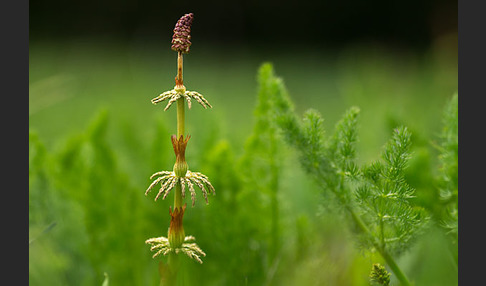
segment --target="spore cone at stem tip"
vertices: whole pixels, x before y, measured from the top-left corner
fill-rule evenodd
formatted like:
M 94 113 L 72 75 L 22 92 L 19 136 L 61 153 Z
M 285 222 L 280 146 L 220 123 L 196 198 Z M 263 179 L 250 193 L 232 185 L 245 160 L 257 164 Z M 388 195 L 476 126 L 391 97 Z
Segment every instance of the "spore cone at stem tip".
M 175 26 L 172 40 L 172 44 L 171 49 L 175 51 L 185 53 L 189 53 L 189 50 L 191 43 L 190 41 L 191 35 L 190 36 L 192 22 L 194 17 L 193 13 L 188 13 L 181 17 L 177 22 Z

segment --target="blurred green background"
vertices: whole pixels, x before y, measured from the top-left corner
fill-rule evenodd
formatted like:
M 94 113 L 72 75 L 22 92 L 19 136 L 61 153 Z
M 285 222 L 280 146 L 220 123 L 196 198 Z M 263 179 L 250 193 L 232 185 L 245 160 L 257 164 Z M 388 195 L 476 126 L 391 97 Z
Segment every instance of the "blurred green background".
M 236 5 L 214 2 L 203 4 L 189 3 L 122 2 L 85 3 L 90 9 L 81 9 L 81 2 L 73 1 L 69 4 L 48 0 L 30 3 L 29 79 L 29 277 L 30 285 L 102 285 L 106 272 L 112 285 L 159 285 L 158 260 L 153 258 L 145 239 L 166 234 L 172 197 L 154 202 L 154 195 L 144 196 L 152 172 L 172 169 L 175 158 L 169 137 L 176 132 L 175 110 L 152 105 L 150 99 L 174 87 L 177 54 L 170 50 L 171 33 L 177 19 L 185 13 L 195 13 L 191 51 L 184 59 L 184 82 L 187 88 L 202 93 L 214 107 L 209 111 L 197 105 L 186 111 L 186 131 L 191 137 L 186 156 L 190 169 L 207 174 L 218 192 L 206 206 L 199 192 L 195 208 L 188 207 L 184 219 L 185 234 L 196 236 L 198 244 L 207 254 L 201 266 L 188 260 L 186 283 L 197 285 L 367 285 L 371 264 L 383 261 L 378 255 L 361 251 L 357 248 L 344 218 L 325 210 L 326 201 L 313 181 L 301 171 L 293 150 L 285 149 L 279 177 L 279 245 L 272 245 L 269 193 L 244 179 L 241 161 L 244 156 L 259 161 L 258 155 L 245 150 L 245 141 L 251 136 L 254 122 L 253 113 L 257 98 L 256 72 L 263 62 L 272 62 L 278 76 L 282 77 L 299 114 L 312 107 L 323 115 L 328 134 L 347 108 L 353 105 L 360 107 L 358 157 L 363 162 L 378 159 L 382 147 L 397 124 L 406 125 L 413 133 L 413 156 L 407 179 L 417 192 L 417 202 L 433 215 L 437 210 L 437 188 L 432 181 L 438 170 L 436 143 L 442 127 L 442 114 L 447 102 L 457 90 L 457 3 L 427 1 L 413 14 L 415 2 L 402 9 L 380 2 L 364 7 L 354 1 L 344 5 L 326 3 L 313 5 L 263 2 Z M 449 253 L 449 239 L 440 227 L 432 226 L 398 262 L 416 285 L 457 285 L 457 267 Z

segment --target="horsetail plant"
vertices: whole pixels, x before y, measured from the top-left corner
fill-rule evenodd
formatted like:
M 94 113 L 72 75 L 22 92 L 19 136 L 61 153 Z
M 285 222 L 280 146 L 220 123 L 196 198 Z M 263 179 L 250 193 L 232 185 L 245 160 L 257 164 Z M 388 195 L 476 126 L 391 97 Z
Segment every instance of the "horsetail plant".
M 153 174 L 150 179 L 156 178 L 150 185 L 146 191 L 145 196 L 159 183 L 161 187 L 154 200 L 157 201 L 161 196 L 164 200 L 174 188 L 174 209 L 169 208 L 169 213 L 171 217 L 168 233 L 168 237 L 147 238 L 146 243 L 151 245 L 151 251 L 155 251 L 153 257 L 169 255 L 169 270 L 166 277 L 161 277 L 161 282 L 166 281 L 171 285 L 177 282 L 178 267 L 179 269 L 177 254 L 182 253 L 202 264 L 201 258 L 206 255 L 195 242 L 195 236 L 185 236 L 183 225 L 183 217 L 187 204 L 183 204 L 187 189 L 190 193 L 193 207 L 197 196 L 194 185 L 201 189 L 207 205 L 208 201 L 208 193 L 215 194 L 215 190 L 207 176 L 198 172 L 193 172 L 188 169 L 188 165 L 185 159 L 185 150 L 191 135 L 184 136 L 185 118 L 185 100 L 191 109 L 191 99 L 194 99 L 206 109 L 208 107 L 212 108 L 211 104 L 199 93 L 195 91 L 187 91 L 183 83 L 183 54 L 187 54 L 190 49 L 190 31 L 194 16 L 192 12 L 181 17 L 177 22 L 174 31 L 171 49 L 178 53 L 177 66 L 177 73 L 174 90 L 166 91 L 150 101 L 155 104 L 168 100 L 164 111 L 171 107 L 175 101 L 177 105 L 177 135 L 172 135 L 171 140 L 176 157 L 176 161 L 172 171 L 160 171 Z

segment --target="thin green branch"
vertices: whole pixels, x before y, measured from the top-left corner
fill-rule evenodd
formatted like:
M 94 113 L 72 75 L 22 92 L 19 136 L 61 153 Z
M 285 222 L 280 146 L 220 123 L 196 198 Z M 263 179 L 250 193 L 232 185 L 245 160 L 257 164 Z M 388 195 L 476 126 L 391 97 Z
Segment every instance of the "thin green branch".
M 409 286 L 411 285 L 408 279 L 397 264 L 393 258 L 384 247 L 384 241 L 380 244 L 377 240 L 373 240 L 373 245 L 384 259 L 392 271 L 403 286 Z M 346 210 L 350 215 L 352 219 L 361 232 L 365 233 L 368 236 L 373 237 L 368 227 L 349 204 L 345 202 L 343 198 L 339 195 L 337 189 L 331 187 L 331 191 L 340 199 Z M 344 180 L 344 176 L 341 176 L 341 180 L 339 186 L 342 194 L 342 191 Z
M 373 241 L 373 245 L 384 259 L 390 268 L 402 285 L 407 286 L 411 285 L 406 276 L 402 271 L 393 258 L 384 247 L 381 246 L 377 241 Z M 346 208 L 354 222 L 362 232 L 366 234 L 371 236 L 371 233 L 368 227 L 349 205 L 347 205 Z
M 397 278 L 401 283 L 402 285 L 407 286 L 411 285 L 406 276 L 401 270 L 393 258 L 385 249 L 375 245 L 378 251 L 385 260 L 388 265 Z

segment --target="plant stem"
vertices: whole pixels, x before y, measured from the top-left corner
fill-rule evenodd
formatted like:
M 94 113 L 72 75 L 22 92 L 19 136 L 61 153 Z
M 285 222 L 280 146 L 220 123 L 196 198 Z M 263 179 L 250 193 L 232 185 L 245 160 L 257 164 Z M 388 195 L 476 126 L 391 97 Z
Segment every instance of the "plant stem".
M 180 264 L 180 260 L 177 254 L 173 253 L 169 253 L 168 263 L 170 272 L 167 285 L 172 286 L 181 284 L 181 276 L 179 272 Z M 180 97 L 177 101 L 177 139 L 184 135 L 185 119 L 185 112 L 184 99 Z M 182 208 L 183 202 L 181 186 L 180 182 L 177 182 L 175 187 L 174 194 L 174 210 L 175 212 L 178 208 L 181 212 Z M 175 79 L 176 83 L 176 86 L 181 87 L 183 86 L 183 62 L 182 53 L 178 51 L 177 71 L 177 75 Z M 163 282 L 161 278 L 161 285 L 163 285 L 164 281 Z
M 394 260 L 386 250 L 380 247 L 377 247 L 376 244 L 375 245 L 382 256 L 385 260 L 388 265 L 401 283 L 403 285 L 407 286 L 411 285 L 404 273 L 401 270 Z
M 393 258 L 378 242 L 374 241 L 373 244 L 380 254 L 384 259 L 402 285 L 407 286 L 411 285 L 404 273 L 401 270 Z M 361 231 L 371 236 L 371 234 L 368 228 L 359 216 L 358 217 L 352 208 L 348 205 L 346 208 L 349 213 L 350 213 L 352 218 Z
M 184 134 L 185 117 L 184 103 L 184 99 L 180 97 L 177 101 L 177 140 L 181 135 L 183 136 Z M 176 80 L 176 86 L 184 87 L 183 86 L 183 57 L 181 52 L 178 52 L 178 59 L 177 64 L 178 66 Z
M 180 136 L 184 136 L 185 118 L 185 104 L 183 98 L 179 98 L 177 101 L 177 138 L 180 138 Z M 176 80 L 176 85 L 183 85 L 183 57 L 181 52 L 178 52 L 178 60 L 177 62 L 178 66 L 178 70 Z M 177 183 L 175 188 L 174 205 L 174 209 L 182 207 L 182 198 L 181 187 L 180 183 Z
M 185 103 L 183 98 L 179 98 L 177 101 L 177 139 L 179 139 L 179 137 L 184 135 L 185 111 L 185 107 L 184 105 Z
M 184 106 L 184 100 L 185 99 L 181 98 L 177 100 L 177 138 L 181 137 L 179 136 L 184 136 L 184 125 L 185 121 L 184 114 L 185 113 Z M 177 208 L 181 208 L 182 206 L 182 195 L 181 186 L 179 182 L 178 182 L 175 187 L 174 205 L 174 209 Z
M 338 186 L 332 187 L 331 188 L 338 198 L 345 207 L 345 208 L 351 216 L 352 219 L 359 229 L 368 236 L 373 237 L 370 230 L 360 217 L 356 214 L 353 208 L 343 198 L 340 194 L 344 192 L 343 188 L 344 182 L 344 176 L 341 176 Z M 377 241 L 373 239 L 373 245 L 384 259 L 392 271 L 403 286 L 412 286 L 405 275 L 398 266 L 393 258 L 384 247 L 384 246 Z
M 174 198 L 174 209 L 178 208 L 181 209 L 183 204 L 182 194 L 181 187 L 180 183 L 178 182 L 175 187 Z
M 167 285 L 170 286 L 180 285 L 182 284 L 180 278 L 179 272 L 180 264 L 180 260 L 178 255 L 174 253 L 170 253 L 168 258 L 168 262 L 170 273 Z
M 177 62 L 178 70 L 176 80 L 176 85 L 183 85 L 183 56 L 182 52 L 179 51 L 178 54 L 178 58 Z

